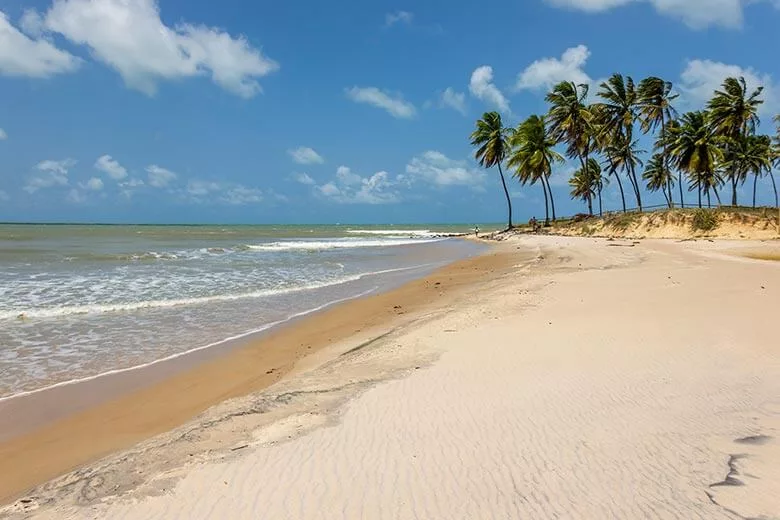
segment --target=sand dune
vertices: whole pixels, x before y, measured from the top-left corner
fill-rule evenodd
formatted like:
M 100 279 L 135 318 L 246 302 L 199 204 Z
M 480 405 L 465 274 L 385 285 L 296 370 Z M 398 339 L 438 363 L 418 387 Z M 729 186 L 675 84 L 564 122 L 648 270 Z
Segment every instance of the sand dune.
M 264 392 L 222 405 L 163 442 L 152 443 L 123 458 L 139 465 L 149 458 L 181 457 L 182 462 L 116 496 L 90 500 L 88 484 L 43 488 L 28 507 L 17 502 L 7 513 L 42 518 L 168 519 L 172 518 L 291 519 L 656 518 L 719 519 L 780 517 L 780 345 L 777 322 L 780 299 L 780 263 L 742 258 L 726 254 L 731 244 L 646 241 L 639 243 L 556 237 L 524 237 L 504 242 L 500 248 L 535 252 L 535 261 L 518 260 L 513 269 L 455 297 L 446 307 L 422 309 L 404 326 L 367 339 L 344 341 L 300 366 L 293 375 Z M 192 461 L 186 457 L 187 434 L 210 439 L 214 449 Z M 123 482 L 108 459 L 91 478 Z M 242 441 L 226 433 L 245 432 Z

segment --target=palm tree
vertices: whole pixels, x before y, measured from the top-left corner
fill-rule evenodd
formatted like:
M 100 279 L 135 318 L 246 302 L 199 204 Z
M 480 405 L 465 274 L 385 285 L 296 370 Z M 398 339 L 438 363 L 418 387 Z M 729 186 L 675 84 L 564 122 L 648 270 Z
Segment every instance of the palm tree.
M 544 116 L 532 115 L 518 126 L 510 138 L 511 153 L 507 165 L 516 169 L 515 175 L 522 185 L 541 182 L 544 194 L 545 204 L 545 225 L 549 225 L 548 196 L 552 211 L 552 219 L 556 219 L 554 202 L 549 180 L 552 173 L 553 164 L 564 162 L 564 158 L 554 150 L 556 142 L 548 133 Z
M 723 155 L 719 145 L 719 140 L 709 122 L 708 114 L 704 111 L 696 111 L 683 114 L 679 131 L 673 144 L 669 151 L 672 159 L 678 169 L 686 173 L 691 181 L 690 191 L 697 188 L 698 194 L 698 206 L 702 208 L 701 193 L 705 193 L 709 199 L 710 190 L 714 190 L 718 201 L 717 187 L 723 183 L 722 179 L 718 172 L 718 164 Z
M 602 151 L 607 158 L 608 165 L 607 176 L 615 176 L 620 191 L 623 208 L 623 212 L 626 212 L 626 206 L 624 192 L 618 170 L 622 170 L 628 177 L 631 181 L 631 172 L 636 170 L 637 165 L 642 167 L 643 163 L 638 156 L 644 151 L 637 148 L 638 141 L 629 143 L 625 137 L 621 135 L 617 135 L 604 146 Z
M 757 179 L 766 172 L 771 172 L 773 155 L 771 137 L 764 135 L 743 135 L 732 142 L 730 161 L 725 164 L 725 170 L 730 171 L 732 176 L 743 184 L 749 174 L 754 174 L 753 193 L 753 208 L 756 206 Z
M 681 131 L 681 125 L 679 119 L 674 119 L 667 122 L 665 132 L 663 132 L 659 135 L 655 145 L 656 149 L 662 149 L 666 147 L 668 164 L 672 161 L 671 150 L 675 143 L 678 139 Z M 685 208 L 683 187 L 684 176 L 683 172 L 678 172 L 677 178 L 680 198 L 680 207 Z
M 600 127 L 600 132 L 606 135 L 608 139 L 615 140 L 622 139 L 625 146 L 633 143 L 633 131 L 634 123 L 637 119 L 638 97 L 633 79 L 629 76 L 624 77 L 620 74 L 614 74 L 606 82 L 601 83 L 598 95 L 603 101 L 596 104 Z M 628 163 L 629 169 L 627 173 L 633 187 L 639 210 L 642 211 L 642 205 L 640 189 L 636 176 L 635 167 Z
M 666 200 L 668 207 L 672 209 L 673 205 L 671 190 L 673 186 L 673 178 L 662 153 L 655 153 L 648 163 L 642 176 L 646 183 L 647 189 L 652 192 L 662 191 Z
M 667 186 L 669 207 L 673 209 L 672 190 L 674 177 L 669 171 L 669 159 L 667 142 L 663 138 L 667 133 L 667 123 L 676 119 L 677 113 L 671 103 L 679 96 L 672 93 L 673 84 L 658 77 L 650 77 L 642 80 L 638 88 L 639 108 L 639 115 L 642 131 L 646 134 L 660 128 L 658 143 L 661 149 L 661 159 L 660 166 L 666 171 L 665 176 L 668 182 Z
M 601 187 L 603 187 L 603 178 L 601 174 L 601 167 L 596 159 L 590 158 L 587 164 L 587 168 L 582 168 L 576 171 L 573 176 L 569 181 L 571 189 L 571 195 L 573 199 L 579 199 L 587 203 L 589 214 L 593 216 L 593 210 L 592 201 Z
M 578 158 L 582 169 L 584 169 L 594 145 L 593 113 L 585 103 L 588 93 L 589 87 L 585 84 L 578 85 L 573 82 L 561 82 L 555 86 L 551 92 L 547 94 L 546 101 L 551 105 L 546 119 L 549 124 L 549 133 L 556 143 L 563 143 L 567 144 L 566 155 L 570 158 Z
M 710 113 L 710 123 L 713 127 L 715 133 L 723 138 L 724 151 L 727 167 L 726 177 L 731 181 L 732 191 L 732 205 L 737 207 L 737 186 L 741 178 L 736 168 L 736 162 L 732 156 L 739 145 L 739 139 L 754 134 L 759 123 L 758 108 L 763 102 L 760 97 L 764 87 L 758 87 L 749 95 L 744 77 L 737 78 L 729 77 L 724 82 L 721 90 L 716 90 L 714 95 L 707 105 Z
M 508 142 L 509 130 L 503 126 L 501 115 L 496 111 L 484 113 L 482 118 L 477 121 L 475 130 L 471 135 L 471 146 L 478 146 L 475 156 L 481 166 L 485 168 L 498 167 L 499 172 L 508 207 L 508 229 L 512 229 L 512 207 L 510 198 L 501 165 L 507 156 L 510 150 Z

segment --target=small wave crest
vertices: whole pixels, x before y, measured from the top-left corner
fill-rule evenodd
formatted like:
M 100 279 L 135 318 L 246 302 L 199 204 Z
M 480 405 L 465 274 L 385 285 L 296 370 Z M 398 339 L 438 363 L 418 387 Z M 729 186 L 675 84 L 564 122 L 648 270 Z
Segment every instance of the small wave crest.
M 377 247 L 389 247 L 416 244 L 435 242 L 440 239 L 406 238 L 402 239 L 398 238 L 378 239 L 362 239 L 348 238 L 346 239 L 339 239 L 315 241 L 287 241 L 271 242 L 263 244 L 251 244 L 246 246 L 248 249 L 256 251 L 317 251 L 333 249 L 343 249 Z
M 428 267 L 429 264 L 367 272 L 339 278 L 327 281 L 291 287 L 287 287 L 234 294 L 221 294 L 198 297 L 158 300 L 62 306 L 46 308 L 23 309 L 15 311 L 0 311 L 0 320 L 19 320 L 57 318 L 79 315 L 90 315 L 121 312 L 128 312 L 145 309 L 177 307 L 181 306 L 233 301 L 250 298 L 260 298 L 313 290 L 339 285 L 360 280 L 365 277 Z
M 438 236 L 439 234 L 427 229 L 348 229 L 347 234 L 359 235 L 392 236 L 422 238 L 430 238 Z

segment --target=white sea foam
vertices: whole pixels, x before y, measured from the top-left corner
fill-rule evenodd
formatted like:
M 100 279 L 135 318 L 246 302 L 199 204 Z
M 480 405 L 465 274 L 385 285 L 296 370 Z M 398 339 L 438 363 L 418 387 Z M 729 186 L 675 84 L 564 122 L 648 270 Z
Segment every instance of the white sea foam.
M 84 377 L 64 381 L 36 389 L 0 397 L 0 403 L 8 400 L 38 393 L 52 389 L 85 382 L 112 375 L 138 370 L 201 351 L 262 332 L 276 326 L 319 311 L 336 304 L 365 296 L 377 290 L 378 286 L 371 289 L 355 295 L 331 301 L 316 307 L 292 314 L 283 319 L 268 323 L 256 328 L 204 345 L 180 352 L 149 362 L 125 368 L 115 369 Z M 388 271 L 397 271 L 402 269 L 396 269 Z
M 438 236 L 439 234 L 426 229 L 351 229 L 346 231 L 350 234 L 363 235 L 391 236 L 414 237 L 419 237 L 421 238 Z
M 349 238 L 345 239 L 338 239 L 314 241 L 287 241 L 271 242 L 263 244 L 248 245 L 249 250 L 264 251 L 316 251 L 334 249 L 365 248 L 370 247 L 388 247 L 414 244 L 429 243 L 438 241 L 441 239 L 407 238 L 367 239 L 360 239 Z
M 368 272 L 342 277 L 328 281 L 297 286 L 240 293 L 221 294 L 197 297 L 164 299 L 119 303 L 62 306 L 43 308 L 20 309 L 0 312 L 0 320 L 19 319 L 37 319 L 54 318 L 75 315 L 100 314 L 105 313 L 134 311 L 143 309 L 172 307 L 239 300 L 249 298 L 260 298 L 325 288 L 359 280 L 369 276 L 419 269 L 427 267 L 431 264 L 422 264 L 413 266 L 375 271 Z

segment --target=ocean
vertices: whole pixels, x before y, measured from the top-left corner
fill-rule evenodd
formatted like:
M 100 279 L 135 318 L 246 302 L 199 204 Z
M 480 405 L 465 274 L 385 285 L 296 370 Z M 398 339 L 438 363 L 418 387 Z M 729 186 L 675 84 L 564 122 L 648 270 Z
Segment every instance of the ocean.
M 470 231 L 467 226 L 204 226 L 46 225 L 0 225 L 0 399 L 148 364 L 253 334 L 342 301 L 392 288 L 453 261 L 476 254 L 482 249 L 478 244 L 441 235 Z

